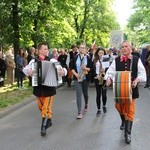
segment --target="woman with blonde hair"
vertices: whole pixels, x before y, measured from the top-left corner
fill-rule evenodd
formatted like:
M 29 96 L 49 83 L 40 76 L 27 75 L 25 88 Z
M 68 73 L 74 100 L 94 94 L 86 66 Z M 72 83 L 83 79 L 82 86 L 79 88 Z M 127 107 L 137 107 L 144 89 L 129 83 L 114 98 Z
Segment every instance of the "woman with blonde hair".
M 89 96 L 88 94 L 88 90 L 90 79 L 90 73 L 92 63 L 91 59 L 89 55 L 87 55 L 87 48 L 85 44 L 83 43 L 84 44 L 80 44 L 79 49 L 79 54 L 76 55 L 73 59 L 70 65 L 70 69 L 71 69 L 74 76 L 74 81 L 76 93 L 76 99 L 78 111 L 77 119 L 81 119 L 82 118 L 84 113 L 82 113 L 87 111 L 89 106 L 88 105 L 88 100 Z M 82 95 L 83 93 L 85 105 L 84 107 L 84 111 L 82 111 Z

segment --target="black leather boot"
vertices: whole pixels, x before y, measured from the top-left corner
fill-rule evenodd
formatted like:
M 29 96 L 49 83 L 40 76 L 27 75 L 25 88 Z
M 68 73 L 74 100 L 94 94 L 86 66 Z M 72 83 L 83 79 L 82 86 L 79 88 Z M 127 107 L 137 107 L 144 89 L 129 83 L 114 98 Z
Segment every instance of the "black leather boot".
M 46 128 L 48 120 L 48 118 L 42 118 L 41 133 L 41 136 L 45 136 L 46 134 Z
M 120 130 L 124 130 L 125 128 L 125 119 L 124 115 L 120 115 L 122 123 L 121 122 Z
M 125 122 L 125 142 L 128 144 L 130 144 L 131 140 L 131 136 L 132 124 L 134 122 L 127 120 Z
M 52 126 L 52 119 L 50 118 L 48 118 L 47 125 L 46 124 L 46 129 Z

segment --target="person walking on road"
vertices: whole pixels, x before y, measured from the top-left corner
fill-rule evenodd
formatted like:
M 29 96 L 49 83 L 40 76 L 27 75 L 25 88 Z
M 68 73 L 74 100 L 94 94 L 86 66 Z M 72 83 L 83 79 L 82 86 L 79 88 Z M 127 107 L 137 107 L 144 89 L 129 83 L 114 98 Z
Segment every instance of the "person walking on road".
M 94 74 L 95 80 L 96 94 L 96 98 L 97 110 L 98 108 L 96 115 L 98 117 L 100 116 L 101 112 L 101 99 L 102 97 L 103 107 L 103 112 L 106 113 L 107 111 L 106 107 L 107 97 L 107 89 L 103 86 L 105 86 L 105 79 L 104 81 L 105 70 L 103 66 L 102 67 L 103 55 L 106 54 L 105 50 L 103 48 L 99 47 L 98 49 L 97 47 L 97 50 L 95 54 L 94 63 L 93 61 Z
M 55 87 L 51 87 L 42 85 L 38 85 L 33 87 L 33 94 L 37 97 L 38 107 L 40 109 L 42 117 L 41 134 L 41 136 L 45 136 L 46 134 L 46 129 L 51 126 L 52 126 L 52 108 L 54 97 L 54 96 L 56 93 L 56 89 Z M 48 47 L 47 43 L 40 43 L 38 46 L 38 50 L 39 54 L 36 60 L 37 61 L 48 61 L 55 62 L 58 60 L 51 59 L 51 61 L 49 57 L 48 56 Z M 35 60 L 36 59 L 32 59 L 29 63 L 23 70 L 23 71 L 27 76 L 31 76 L 35 73 L 32 70 L 32 64 Z M 59 72 L 63 76 L 67 74 L 67 70 L 65 68 L 61 68 L 63 69 Z
M 131 77 L 129 75 L 129 78 L 131 78 L 132 96 L 130 100 L 129 98 L 128 100 L 122 98 L 122 99 L 116 100 L 115 106 L 120 115 L 122 122 L 120 128 L 120 129 L 125 131 L 124 132 L 125 141 L 128 145 L 131 141 L 131 132 L 135 114 L 135 99 L 138 98 L 139 98 L 138 83 L 141 82 L 145 82 L 146 80 L 146 72 L 144 67 L 141 61 L 141 59 L 136 56 L 132 55 L 131 56 L 132 49 L 131 45 L 128 41 L 124 41 L 121 46 L 121 56 L 117 57 L 112 63 L 106 73 L 105 78 L 107 81 L 106 80 L 106 85 L 109 86 L 112 84 L 112 81 L 116 82 L 115 80 L 116 76 L 115 76 L 117 72 L 115 71 L 131 71 Z M 127 93 L 127 87 L 122 87 L 124 88 L 120 88 L 122 92 Z M 112 89 L 115 90 L 115 88 Z
M 80 44 L 79 49 L 79 54 L 77 54 L 75 58 L 72 61 L 70 65 L 70 69 L 71 69 L 74 76 L 74 81 L 76 93 L 76 97 L 78 112 L 77 119 L 81 119 L 83 117 L 82 106 L 82 92 L 83 94 L 85 103 L 84 112 L 88 110 L 88 98 L 89 98 L 88 94 L 88 90 L 90 79 L 90 73 L 89 73 L 91 69 L 92 62 L 90 58 L 87 54 L 86 44 Z
M 67 81 L 68 87 L 71 87 L 72 78 L 73 74 L 70 68 L 70 63 L 71 65 L 72 61 L 74 58 L 78 53 L 78 49 L 76 45 L 72 45 L 71 47 L 71 51 L 69 52 L 67 56 L 66 63 L 68 67 L 68 76 L 66 77 L 68 77 Z

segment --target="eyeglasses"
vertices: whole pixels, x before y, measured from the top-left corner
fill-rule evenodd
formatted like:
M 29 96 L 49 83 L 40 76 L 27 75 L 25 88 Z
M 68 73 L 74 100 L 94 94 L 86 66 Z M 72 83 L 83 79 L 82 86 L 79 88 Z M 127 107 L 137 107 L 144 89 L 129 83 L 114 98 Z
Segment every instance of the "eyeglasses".
M 78 47 L 81 49 L 85 49 L 85 47 Z
M 129 46 L 126 45 L 124 46 L 120 47 L 122 48 L 125 48 Z

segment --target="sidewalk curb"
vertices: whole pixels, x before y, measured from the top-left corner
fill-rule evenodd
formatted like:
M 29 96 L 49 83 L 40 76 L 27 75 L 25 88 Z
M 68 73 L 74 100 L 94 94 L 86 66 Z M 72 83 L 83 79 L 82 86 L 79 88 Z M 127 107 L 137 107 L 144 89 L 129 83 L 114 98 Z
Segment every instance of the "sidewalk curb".
M 22 102 L 15 104 L 5 109 L 0 111 L 0 119 L 4 117 L 17 110 L 24 106 L 25 106 L 30 103 L 36 99 L 36 96 L 32 95 L 31 96 L 31 97 L 26 99 Z M 62 86 L 63 88 L 63 85 L 59 85 L 56 89 L 57 90 L 61 88 Z
M 15 111 L 24 106 L 25 106 L 33 101 L 34 101 L 35 97 L 33 94 L 31 97 L 25 100 L 23 101 L 25 102 L 21 102 L 16 104 L 9 107 L 4 110 L 1 110 L 0 113 L 0 119 L 6 116 Z

